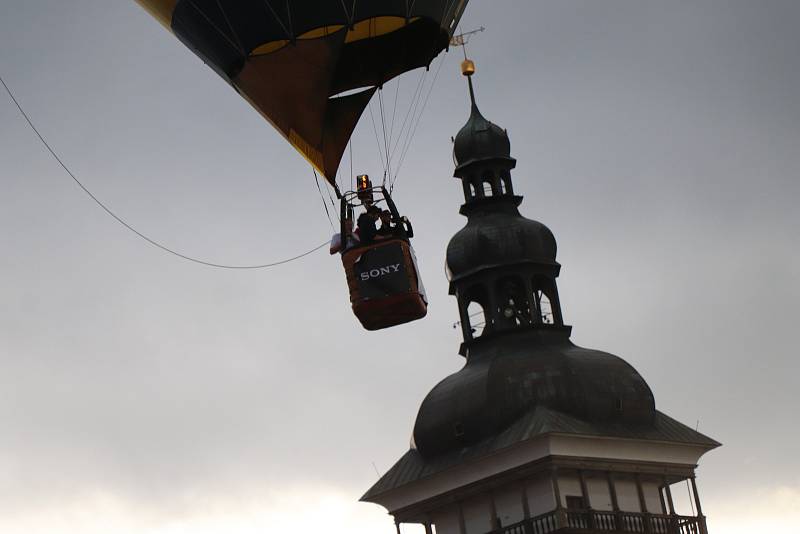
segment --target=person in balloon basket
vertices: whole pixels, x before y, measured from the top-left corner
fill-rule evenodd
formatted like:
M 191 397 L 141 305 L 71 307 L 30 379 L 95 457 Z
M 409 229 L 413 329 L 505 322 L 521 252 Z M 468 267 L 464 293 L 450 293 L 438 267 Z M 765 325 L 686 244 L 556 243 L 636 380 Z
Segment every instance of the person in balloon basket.
M 399 223 L 394 225 L 392 223 L 392 216 L 390 210 L 383 210 L 380 214 L 381 227 L 377 231 L 378 235 L 385 239 L 390 238 L 398 238 L 407 240 L 413 236 L 413 229 L 410 222 L 405 216 L 401 217 Z
M 344 221 L 345 236 L 346 236 L 345 240 L 342 239 L 342 234 L 338 233 L 334 234 L 331 240 L 329 251 L 331 255 L 338 253 L 342 253 L 349 249 L 359 245 L 359 234 L 353 231 L 353 220 L 349 218 Z
M 413 235 L 413 231 L 407 219 L 403 216 L 402 221 L 403 225 L 391 225 L 391 213 L 387 210 L 381 210 L 374 205 L 369 205 L 366 211 L 359 216 L 357 223 L 357 227 L 354 232 L 352 219 L 345 219 L 345 231 L 347 238 L 344 244 L 340 233 L 336 233 L 332 238 L 329 250 L 330 254 L 342 253 L 354 247 L 371 244 L 382 240 Z M 381 227 L 377 227 L 377 220 L 381 220 Z
M 380 217 L 382 211 L 376 206 L 370 205 L 365 212 L 360 215 L 357 222 L 358 227 L 356 231 L 357 232 L 362 245 L 370 245 L 375 241 L 385 239 L 385 236 L 379 234 L 376 224 Z
M 377 235 L 386 238 L 393 237 L 396 235 L 398 228 L 397 226 L 393 226 L 391 220 L 391 212 L 388 210 L 382 210 L 379 215 L 381 226 L 377 231 Z

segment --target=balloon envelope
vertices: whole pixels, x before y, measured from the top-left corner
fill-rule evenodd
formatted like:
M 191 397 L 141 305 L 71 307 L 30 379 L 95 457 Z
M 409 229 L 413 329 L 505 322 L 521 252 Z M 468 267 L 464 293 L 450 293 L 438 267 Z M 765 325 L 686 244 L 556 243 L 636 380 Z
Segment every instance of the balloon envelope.
M 175 34 L 181 41 L 227 81 L 285 136 L 330 182 L 334 182 L 339 163 L 355 126 L 377 87 L 403 72 L 428 65 L 447 45 L 469 0 L 136 0 Z

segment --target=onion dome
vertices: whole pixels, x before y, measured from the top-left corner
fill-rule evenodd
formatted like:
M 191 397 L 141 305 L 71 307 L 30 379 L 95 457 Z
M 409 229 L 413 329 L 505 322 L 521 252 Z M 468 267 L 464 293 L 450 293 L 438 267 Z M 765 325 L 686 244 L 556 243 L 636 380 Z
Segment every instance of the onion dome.
M 554 236 L 548 227 L 539 222 L 522 217 L 514 205 L 499 206 L 495 204 L 492 209 L 473 214 L 469 219 L 467 225 L 452 237 L 447 247 L 446 262 L 450 279 L 454 281 L 484 269 L 502 265 L 507 266 L 523 264 L 533 264 L 545 267 L 558 268 L 556 260 L 557 243 Z
M 473 101 L 471 114 L 468 121 L 455 137 L 454 146 L 454 155 L 458 169 L 480 161 L 494 160 L 498 159 L 511 160 L 510 140 L 506 131 L 483 116 Z
M 510 155 L 510 140 L 506 130 L 486 119 L 477 107 L 472 78 L 475 72 L 475 64 L 470 60 L 465 60 L 462 64 L 462 73 L 467 77 L 471 103 L 471 112 L 467 123 L 463 126 L 454 139 L 454 157 L 456 164 L 456 175 L 459 175 L 459 171 L 474 163 L 504 160 L 511 163 L 510 169 L 516 162 Z
M 440 382 L 426 397 L 419 410 L 413 433 L 413 444 L 424 457 L 432 457 L 478 443 L 501 432 L 538 407 L 545 407 L 596 425 L 623 424 L 634 427 L 651 425 L 655 417 L 655 401 L 649 386 L 637 371 L 622 359 L 609 353 L 577 347 L 568 340 L 568 330 L 518 332 L 508 336 L 503 344 L 490 343 L 474 347 L 464 368 Z

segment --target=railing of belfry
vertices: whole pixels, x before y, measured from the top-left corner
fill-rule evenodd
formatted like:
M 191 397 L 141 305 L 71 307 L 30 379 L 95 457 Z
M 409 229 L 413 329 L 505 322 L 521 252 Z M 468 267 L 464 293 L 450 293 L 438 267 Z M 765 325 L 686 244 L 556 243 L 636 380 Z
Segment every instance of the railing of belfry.
M 704 517 L 697 517 L 643 513 L 588 510 L 562 510 L 552 511 L 493 531 L 489 534 L 547 534 L 561 531 L 578 532 L 582 531 L 593 532 L 615 532 L 653 534 L 707 534 Z

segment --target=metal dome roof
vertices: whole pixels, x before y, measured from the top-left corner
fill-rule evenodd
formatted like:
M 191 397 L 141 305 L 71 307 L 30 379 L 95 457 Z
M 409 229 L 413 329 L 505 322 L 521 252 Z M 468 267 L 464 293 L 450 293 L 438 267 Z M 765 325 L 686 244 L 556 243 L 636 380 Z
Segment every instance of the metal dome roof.
M 523 263 L 533 263 L 557 268 L 556 256 L 557 246 L 553 233 L 542 223 L 522 217 L 515 206 L 521 201 L 520 197 L 499 197 L 483 200 L 486 209 L 480 209 L 477 205 L 471 212 L 467 225 L 454 235 L 448 244 L 446 258 L 448 271 L 451 282 L 486 268 L 501 265 L 511 265 Z
M 512 160 L 510 156 L 510 140 L 507 131 L 483 117 L 476 105 L 473 103 L 470 118 L 456 135 L 454 143 L 454 155 L 456 162 L 457 170 L 473 163 L 489 160 L 499 159 Z
M 414 428 L 413 441 L 418 451 L 425 457 L 431 457 L 464 447 L 501 432 L 531 410 L 541 406 L 560 411 L 591 423 L 622 423 L 646 427 L 652 425 L 655 417 L 655 401 L 649 386 L 634 368 L 622 359 L 609 353 L 579 347 L 569 342 L 569 327 L 533 329 L 505 335 L 503 339 L 472 346 L 466 365 L 460 371 L 446 378 L 433 388 L 421 405 Z

